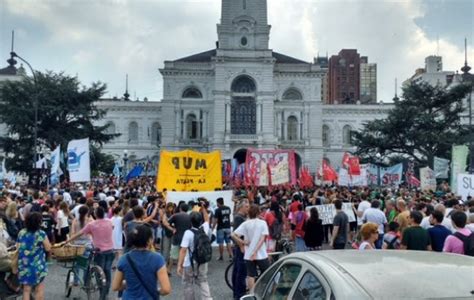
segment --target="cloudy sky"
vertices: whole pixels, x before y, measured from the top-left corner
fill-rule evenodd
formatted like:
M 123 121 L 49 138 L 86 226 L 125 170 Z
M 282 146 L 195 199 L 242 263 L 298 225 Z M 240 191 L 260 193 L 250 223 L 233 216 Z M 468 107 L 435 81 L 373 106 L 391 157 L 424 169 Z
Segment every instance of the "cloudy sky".
M 0 59 L 0 67 L 5 67 L 10 49 L 10 37 L 12 28 L 16 33 L 15 52 L 28 59 L 35 69 L 61 71 L 77 76 L 86 86 L 95 80 L 107 83 L 110 97 L 123 95 L 125 83 L 125 74 L 129 73 L 129 91 L 132 97 L 147 97 L 151 100 L 160 100 L 162 96 L 162 80 L 158 71 L 163 65 L 163 60 L 171 60 L 213 48 L 217 39 L 216 26 L 220 17 L 220 0 L 0 0 Z M 444 70 L 459 70 L 464 62 L 464 37 L 468 38 L 470 65 L 474 65 L 473 39 L 474 35 L 474 1 L 469 0 L 268 0 L 269 20 L 272 26 L 270 47 L 276 51 L 308 61 L 318 54 L 336 54 L 341 48 L 355 48 L 378 64 L 378 99 L 388 102 L 393 97 L 395 76 L 401 81 L 411 76 L 416 68 L 423 67 L 425 56 L 438 53 L 443 56 Z

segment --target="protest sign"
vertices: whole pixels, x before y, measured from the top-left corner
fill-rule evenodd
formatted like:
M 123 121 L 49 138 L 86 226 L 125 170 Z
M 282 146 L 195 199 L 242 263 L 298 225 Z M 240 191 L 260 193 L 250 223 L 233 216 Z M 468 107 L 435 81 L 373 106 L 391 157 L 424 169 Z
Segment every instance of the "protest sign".
M 470 174 L 458 174 L 457 179 L 457 194 L 461 196 L 464 201 L 466 201 L 468 196 L 473 196 L 474 198 L 474 175 Z
M 457 184 L 457 178 L 458 174 L 464 173 L 466 169 L 467 163 L 467 159 L 469 151 L 468 147 L 465 145 L 461 145 L 457 146 L 453 146 L 452 149 L 452 163 L 451 172 L 452 170 L 451 177 L 451 188 L 452 190 L 456 190 Z
M 323 205 L 309 206 L 306 209 L 308 216 L 311 209 L 311 208 L 315 207 L 318 209 L 319 217 L 322 221 L 322 225 L 332 224 L 334 218 L 336 214 L 336 210 L 334 204 L 327 204 Z M 349 219 L 349 222 L 355 222 L 356 220 L 355 215 L 352 209 L 352 203 L 343 203 L 342 210 L 345 214 L 346 213 Z
M 289 183 L 296 184 L 297 177 L 295 163 L 295 152 L 291 150 L 265 150 L 247 149 L 246 168 L 247 172 L 255 168 L 255 173 L 250 175 L 255 175 L 256 179 L 254 184 L 257 186 L 265 186 L 270 183 L 273 185 L 277 185 Z M 267 180 L 268 176 L 271 180 Z
M 157 189 L 162 192 L 165 188 L 169 191 L 173 190 L 178 191 L 212 191 L 218 188 L 222 188 L 222 180 L 221 155 L 219 151 L 215 151 L 210 153 L 202 153 L 189 150 L 178 152 L 161 151 L 159 170 L 157 176 Z
M 449 174 L 449 165 L 450 161 L 447 159 L 440 158 L 438 157 L 434 157 L 434 171 L 436 178 L 447 179 Z
M 400 185 L 402 181 L 403 165 L 402 163 L 386 168 L 380 168 L 380 175 L 381 185 L 384 186 L 396 186 Z
M 360 165 L 360 175 L 350 175 L 347 169 L 343 168 L 340 168 L 338 174 L 338 184 L 341 186 L 367 186 L 368 184 L 368 175 L 367 173 L 368 165 Z
M 430 167 L 426 167 L 424 168 L 420 168 L 420 175 L 421 189 L 422 191 L 429 190 L 435 191 L 436 189 L 436 179 L 434 171 L 429 168 Z
M 234 202 L 232 201 L 233 195 L 233 191 L 216 191 L 214 192 L 167 192 L 166 197 L 167 202 L 171 202 L 177 204 L 181 201 L 185 201 L 187 203 L 192 200 L 196 202 L 199 197 L 206 198 L 210 203 L 210 208 L 213 212 L 217 207 L 216 200 L 221 197 L 224 199 L 224 205 L 228 206 L 232 211 L 234 207 Z
M 73 140 L 69 142 L 67 150 L 68 156 L 68 169 L 71 182 L 86 182 L 90 181 L 90 160 L 89 143 L 89 139 L 87 138 L 85 139 L 77 140 Z

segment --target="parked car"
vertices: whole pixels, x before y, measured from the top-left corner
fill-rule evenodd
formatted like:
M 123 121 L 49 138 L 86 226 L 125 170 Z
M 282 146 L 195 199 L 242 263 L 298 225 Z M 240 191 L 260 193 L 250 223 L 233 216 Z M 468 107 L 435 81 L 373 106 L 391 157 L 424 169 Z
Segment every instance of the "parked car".
M 294 253 L 279 260 L 260 276 L 256 284 L 250 294 L 241 298 L 241 300 L 307 300 L 320 300 L 397 299 L 474 299 L 474 258 L 460 255 L 417 251 L 374 251 L 332 250 Z

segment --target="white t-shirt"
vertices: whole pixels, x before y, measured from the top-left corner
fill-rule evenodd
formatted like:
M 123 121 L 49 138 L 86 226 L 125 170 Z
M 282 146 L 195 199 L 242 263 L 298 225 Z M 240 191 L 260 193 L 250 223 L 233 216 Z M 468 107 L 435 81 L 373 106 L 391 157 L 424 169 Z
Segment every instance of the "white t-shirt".
M 68 205 L 72 205 L 72 198 L 70 194 L 71 193 L 65 192 L 63 194 L 63 199 Z
M 265 221 L 258 219 L 249 219 L 241 224 L 234 232 L 239 236 L 244 236 L 244 241 L 250 241 L 249 245 L 245 246 L 244 260 L 250 260 L 251 256 L 255 251 L 259 241 L 262 236 L 268 236 L 269 232 L 267 224 Z M 265 243 L 263 243 L 261 247 L 257 250 L 256 255 L 256 260 L 260 260 L 265 259 L 268 257 Z
M 366 201 L 368 200 L 363 200 L 365 201 L 360 202 L 359 207 L 358 205 L 357 211 L 360 212 L 364 213 L 366 209 L 370 208 L 371 206 L 370 202 Z M 358 217 L 357 220 L 358 225 L 361 226 L 363 223 L 362 218 Z
M 120 250 L 123 248 L 122 243 L 123 243 L 122 220 L 123 218 L 120 216 L 113 216 L 111 220 L 113 225 L 113 231 L 112 236 L 115 250 Z
M 77 205 L 73 208 L 71 212 L 77 220 L 78 219 L 79 219 L 80 216 L 79 211 L 80 207 L 84 206 L 84 204 L 81 204 Z
M 190 267 L 191 265 L 190 255 L 190 251 L 192 252 L 194 249 L 194 234 L 192 230 L 186 230 L 183 236 L 183 238 L 180 247 L 182 248 L 186 248 L 187 252 L 183 263 L 183 267 Z M 206 234 L 210 235 L 210 227 L 208 222 L 206 222 L 201 225 L 201 227 L 204 231 Z
M 378 229 L 380 235 L 384 233 L 384 226 L 387 222 L 386 216 L 385 215 L 380 209 L 376 208 L 369 208 L 364 211 L 364 213 L 362 219 L 363 222 L 369 222 L 374 223 L 378 225 Z
M 58 223 L 58 227 L 59 229 L 68 227 L 69 226 L 68 222 L 68 218 L 61 209 L 60 211 L 59 209 L 57 216 Z M 59 224 L 60 223 L 62 224 Z

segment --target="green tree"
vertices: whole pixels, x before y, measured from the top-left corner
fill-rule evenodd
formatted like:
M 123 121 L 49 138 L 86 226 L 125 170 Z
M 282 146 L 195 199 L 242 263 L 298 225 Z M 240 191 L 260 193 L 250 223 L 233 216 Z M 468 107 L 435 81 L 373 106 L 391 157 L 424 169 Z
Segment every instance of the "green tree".
M 462 84 L 448 89 L 437 86 L 434 87 L 426 83 L 413 83 L 403 88 L 402 100 L 394 102 L 394 108 L 389 111 L 387 118 L 374 120 L 364 124 L 364 128 L 358 132 L 353 132 L 353 142 L 357 149 L 357 154 L 371 162 L 378 152 L 385 156 L 405 156 L 413 159 L 417 165 L 433 165 L 434 156 L 449 157 L 452 145 L 467 142 L 469 131 L 466 126 L 461 125 L 461 119 L 464 112 L 463 103 L 471 88 L 469 85 Z
M 14 158 L 9 161 L 9 167 L 16 171 L 29 172 L 32 167 L 34 148 L 34 113 L 35 101 L 38 101 L 38 121 L 37 140 L 38 148 L 47 148 L 54 150 L 59 144 L 64 152 L 70 140 L 89 137 L 92 145 L 100 149 L 103 144 L 113 139 L 118 134 L 106 134 L 108 125 L 100 126 L 95 125 L 106 115 L 106 110 L 97 108 L 95 104 L 106 92 L 106 85 L 99 82 L 93 83 L 90 87 L 82 86 L 77 77 L 68 76 L 63 73 L 54 73 L 49 71 L 45 73 L 35 71 L 36 81 L 31 77 L 25 77 L 20 81 L 8 81 L 0 87 L 0 122 L 5 124 L 7 128 L 7 134 L 0 138 L 0 147 L 8 154 L 13 154 Z

